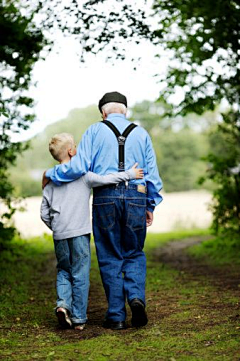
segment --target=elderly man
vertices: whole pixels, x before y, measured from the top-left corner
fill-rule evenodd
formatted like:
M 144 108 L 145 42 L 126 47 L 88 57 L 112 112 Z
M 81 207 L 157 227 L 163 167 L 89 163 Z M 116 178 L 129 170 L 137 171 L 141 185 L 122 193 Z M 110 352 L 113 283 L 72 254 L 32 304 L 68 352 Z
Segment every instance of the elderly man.
M 125 329 L 126 310 L 125 303 L 127 299 L 132 312 L 132 327 L 140 327 L 146 325 L 148 321 L 145 309 L 146 305 L 145 297 L 146 259 L 143 249 L 146 235 L 146 226 L 151 226 L 153 219 L 153 213 L 155 206 L 161 202 L 162 198 L 159 194 L 162 184 L 157 168 L 155 155 L 150 137 L 146 131 L 141 127 L 129 122 L 126 118 L 127 106 L 127 100 L 125 96 L 117 92 L 111 92 L 104 95 L 99 102 L 99 107 L 103 120 L 90 126 L 84 134 L 78 147 L 77 154 L 69 163 L 58 165 L 46 172 L 46 177 L 58 184 L 71 181 L 83 175 L 90 170 L 101 175 L 130 168 L 134 163 L 138 162 L 139 166 L 144 169 L 144 179 L 106 186 L 94 189 L 93 204 L 93 231 L 99 266 L 103 284 L 108 302 L 108 308 L 103 326 L 116 330 Z

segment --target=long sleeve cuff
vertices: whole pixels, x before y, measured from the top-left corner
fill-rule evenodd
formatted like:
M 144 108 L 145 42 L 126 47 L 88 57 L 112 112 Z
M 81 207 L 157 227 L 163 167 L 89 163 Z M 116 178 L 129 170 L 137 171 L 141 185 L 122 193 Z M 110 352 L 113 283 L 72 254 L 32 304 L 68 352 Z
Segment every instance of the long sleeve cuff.
M 155 208 L 154 206 L 148 205 L 147 204 L 146 210 L 151 212 L 152 214 L 154 212 Z
M 47 178 L 51 178 L 54 168 L 51 168 L 46 171 L 45 175 Z
M 156 192 L 151 198 L 148 193 L 147 198 L 147 205 L 146 209 L 151 212 L 153 213 L 155 209 L 155 208 L 158 204 L 162 202 L 163 198 L 160 194 Z
M 129 177 L 129 180 L 133 179 L 137 179 L 136 178 L 135 170 L 133 169 L 129 169 L 125 171 Z
M 63 182 L 62 181 L 58 181 L 54 175 L 54 168 L 51 168 L 47 170 L 45 174 L 46 177 L 52 180 L 53 183 L 58 186 L 61 186 Z

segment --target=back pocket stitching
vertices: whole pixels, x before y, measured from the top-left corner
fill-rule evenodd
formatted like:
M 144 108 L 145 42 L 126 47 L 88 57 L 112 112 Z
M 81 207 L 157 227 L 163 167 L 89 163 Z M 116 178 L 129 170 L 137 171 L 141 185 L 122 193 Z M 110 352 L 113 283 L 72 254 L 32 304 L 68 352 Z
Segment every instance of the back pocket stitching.
M 144 224 L 145 218 L 144 216 L 140 217 L 137 217 L 133 214 L 135 213 L 128 212 L 127 222 L 126 224 L 131 230 L 135 231 L 140 230 L 144 228 Z M 141 224 L 140 228 L 139 226 L 137 227 L 133 227 L 129 222 L 129 220 L 130 216 L 134 218 L 141 218 Z M 133 203 L 129 203 L 129 206 L 133 206 L 137 207 L 146 208 L 146 205 L 139 204 Z
M 105 230 L 111 228 L 115 223 L 115 206 L 114 208 L 113 206 L 113 211 L 112 212 L 107 214 L 104 216 L 101 216 L 98 210 L 97 216 L 97 220 L 100 219 L 100 220 L 104 218 L 106 216 L 110 216 L 114 217 L 113 218 L 112 224 L 111 222 L 107 227 L 102 226 L 104 225 L 100 223 L 102 222 L 97 223 L 99 227 Z M 95 209 L 97 209 L 98 208 L 95 206 L 101 206 L 112 205 L 114 206 L 116 204 L 113 202 L 106 202 L 108 203 L 103 203 L 93 204 L 94 207 L 96 207 Z

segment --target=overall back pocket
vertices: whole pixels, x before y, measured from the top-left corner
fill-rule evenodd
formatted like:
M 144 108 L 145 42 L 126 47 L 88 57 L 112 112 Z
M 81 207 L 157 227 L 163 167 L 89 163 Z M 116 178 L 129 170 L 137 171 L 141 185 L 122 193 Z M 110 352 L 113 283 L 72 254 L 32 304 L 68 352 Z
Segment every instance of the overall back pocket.
M 127 211 L 127 223 L 126 225 L 134 231 L 137 230 L 144 229 L 146 225 L 146 206 L 144 205 L 139 204 L 129 203 Z
M 109 229 L 114 226 L 115 222 L 115 206 L 114 202 L 109 202 L 107 203 L 103 203 L 93 204 L 93 215 L 95 224 L 97 224 L 100 228 L 105 229 Z

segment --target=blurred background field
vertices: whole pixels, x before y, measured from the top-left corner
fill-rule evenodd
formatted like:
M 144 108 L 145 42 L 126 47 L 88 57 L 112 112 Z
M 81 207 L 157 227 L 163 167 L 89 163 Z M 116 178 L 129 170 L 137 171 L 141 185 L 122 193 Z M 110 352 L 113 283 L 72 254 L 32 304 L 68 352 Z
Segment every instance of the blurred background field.
M 188 191 L 190 192 L 163 193 L 164 201 L 161 205 L 157 207 L 154 213 L 154 221 L 152 226 L 148 230 L 149 233 L 157 233 L 168 232 L 176 230 L 195 229 L 204 229 L 210 226 L 212 218 L 211 213 L 208 209 L 208 205 L 211 199 L 211 194 L 206 191 Z M 30 237 L 39 236 L 45 233 L 51 234 L 51 232 L 40 219 L 39 211 L 40 209 L 41 197 L 33 197 L 27 198 L 20 203 L 25 208 L 24 212 L 18 210 L 14 216 L 16 226 L 22 237 Z

